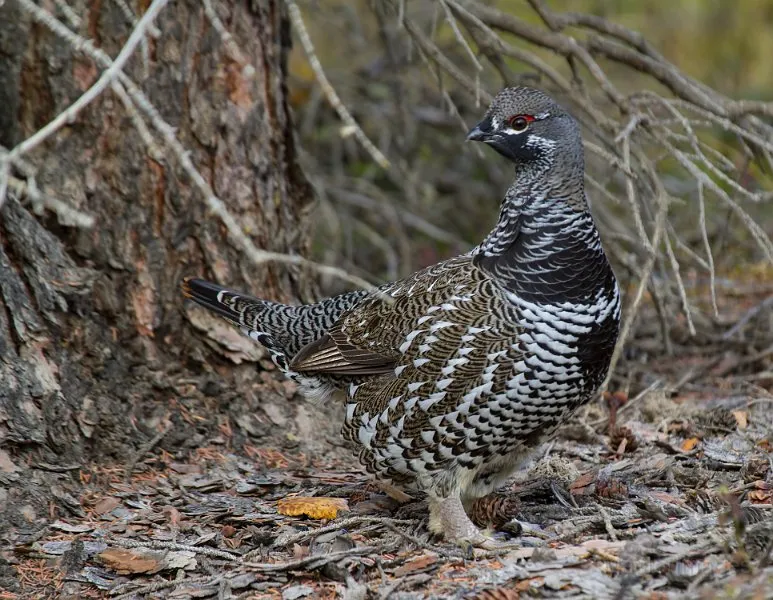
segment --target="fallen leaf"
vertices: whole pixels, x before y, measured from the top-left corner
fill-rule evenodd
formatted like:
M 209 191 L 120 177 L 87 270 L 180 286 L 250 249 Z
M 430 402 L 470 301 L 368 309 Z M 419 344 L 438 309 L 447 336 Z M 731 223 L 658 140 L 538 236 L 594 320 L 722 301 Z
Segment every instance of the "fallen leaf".
M 571 484 L 569 488 L 570 492 L 575 495 L 581 495 L 589 493 L 593 491 L 589 491 L 585 489 L 595 483 L 598 475 L 598 470 L 591 470 L 581 475 L 573 482 Z
M 296 543 L 293 546 L 293 558 L 298 559 L 304 558 L 310 554 L 310 550 L 309 546 L 302 546 Z
M 748 493 L 747 497 L 751 502 L 759 504 L 766 504 L 773 503 L 773 493 L 769 490 L 753 490 Z
M 195 553 L 191 551 L 173 551 L 167 553 L 164 560 L 164 564 L 162 568 L 176 570 L 180 569 L 191 570 L 196 568 L 197 562 Z
M 738 429 L 742 430 L 747 428 L 748 424 L 748 411 L 740 410 L 731 411 L 736 420 Z
M 525 579 L 520 581 L 515 584 L 515 590 L 519 592 L 528 592 L 531 588 L 536 587 L 540 587 L 544 582 L 544 577 L 534 577 L 536 578 Z
M 699 441 L 698 437 L 693 437 L 687 439 L 682 443 L 680 447 L 683 452 L 689 452 L 694 449 L 697 445 Z
M 193 552 L 189 551 L 173 551 L 169 552 L 152 550 L 143 548 L 126 549 L 122 548 L 108 548 L 96 556 L 104 565 L 120 574 L 153 574 L 163 570 L 170 569 L 174 570 L 183 569 L 189 570 L 197 567 L 197 561 Z
M 396 569 L 395 570 L 395 575 L 399 577 L 405 575 L 423 571 L 437 562 L 437 557 L 431 554 L 427 554 L 415 558 L 408 561 Z
M 144 573 L 151 574 L 160 571 L 164 565 L 164 553 L 160 552 L 117 548 L 110 548 L 100 553 L 98 557 L 104 565 L 120 574 L 135 574 Z
M 92 530 L 95 528 L 91 525 L 85 524 L 70 524 L 59 520 L 49 525 L 53 529 L 55 529 L 69 533 L 84 533 Z
M 99 501 L 94 507 L 94 512 L 100 515 L 105 514 L 115 509 L 121 504 L 120 500 L 112 496 L 108 496 Z
M 349 511 L 347 500 L 343 498 L 294 496 L 282 499 L 277 502 L 277 510 L 280 514 L 288 516 L 297 516 L 304 515 L 314 519 L 335 519 L 339 511 Z

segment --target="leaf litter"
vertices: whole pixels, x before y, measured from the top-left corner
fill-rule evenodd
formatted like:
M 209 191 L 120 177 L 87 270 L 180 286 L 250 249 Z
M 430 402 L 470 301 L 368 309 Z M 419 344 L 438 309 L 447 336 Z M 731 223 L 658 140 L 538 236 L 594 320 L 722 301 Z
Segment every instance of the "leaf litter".
M 154 448 L 132 463 L 129 475 L 119 466 L 94 465 L 80 468 L 81 498 L 60 491 L 71 512 L 58 515 L 45 529 L 20 536 L 9 557 L 21 583 L 21 590 L 0 592 L 0 600 L 32 597 L 133 598 L 183 599 L 188 598 L 359 598 L 508 600 L 527 597 L 616 599 L 765 598 L 773 597 L 773 394 L 758 386 L 738 395 L 723 391 L 723 386 L 668 392 L 652 376 L 639 382 L 646 391 L 630 399 L 627 392 L 615 390 L 577 416 L 555 441 L 536 452 L 532 464 L 498 492 L 473 504 L 470 518 L 499 539 L 518 542 L 518 548 L 499 554 L 452 547 L 427 532 L 427 501 L 420 493 L 399 494 L 371 481 L 340 444 L 331 452 L 310 457 L 288 433 L 286 443 L 259 447 L 245 443 L 232 449 L 226 434 L 186 454 Z

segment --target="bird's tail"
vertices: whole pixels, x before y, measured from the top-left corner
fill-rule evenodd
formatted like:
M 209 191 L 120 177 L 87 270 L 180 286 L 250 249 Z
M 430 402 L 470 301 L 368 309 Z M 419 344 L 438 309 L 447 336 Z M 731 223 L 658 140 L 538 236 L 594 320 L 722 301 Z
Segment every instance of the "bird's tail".
M 187 298 L 227 319 L 236 325 L 242 326 L 241 315 L 234 307 L 233 298 L 237 294 L 216 284 L 200 279 L 189 277 L 184 279 L 181 286 L 183 295 Z
M 271 333 L 262 330 L 261 316 L 264 312 L 274 307 L 274 303 L 267 302 L 223 287 L 202 279 L 188 277 L 182 281 L 182 291 L 183 295 L 231 322 L 241 329 L 243 333 L 261 344 L 269 351 L 271 359 L 278 368 L 286 374 L 291 375 L 288 365 L 289 361 L 284 348 Z

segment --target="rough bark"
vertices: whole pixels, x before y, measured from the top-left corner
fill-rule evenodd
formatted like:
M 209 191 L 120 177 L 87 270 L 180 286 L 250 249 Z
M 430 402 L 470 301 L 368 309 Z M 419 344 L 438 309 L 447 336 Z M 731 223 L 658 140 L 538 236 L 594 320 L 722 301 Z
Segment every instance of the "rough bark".
M 45 191 L 96 217 L 94 229 L 71 228 L 58 223 L 55 215 L 34 215 L 26 199 L 9 196 L 0 213 L 0 506 L 0 538 L 16 543 L 27 539 L 49 519 L 80 512 L 77 484 L 95 462 L 127 464 L 139 447 L 168 427 L 161 445 L 172 450 L 204 444 L 227 430 L 227 442 L 269 434 L 270 421 L 260 407 L 289 395 L 266 371 L 265 357 L 215 320 L 183 305 L 178 281 L 187 274 L 202 275 L 279 300 L 308 300 L 310 291 L 305 274 L 279 266 L 250 264 L 228 240 L 223 225 L 206 210 L 203 199 L 170 156 L 152 158 L 118 99 L 109 90 L 67 127 L 27 159 L 37 167 L 37 183 Z M 297 167 L 284 77 L 291 32 L 281 0 L 217 2 L 221 16 L 256 71 L 252 80 L 232 61 L 197 0 L 172 1 L 156 22 L 163 35 L 150 42 L 147 65 L 138 52 L 127 69 L 191 153 L 191 158 L 260 249 L 302 253 L 307 242 L 302 225 L 311 198 L 307 184 Z M 12 0 L 0 10 L 0 142 L 7 149 L 29 136 L 77 98 L 100 74 L 96 65 L 29 18 Z M 116 2 L 70 2 L 84 19 L 79 32 L 115 57 L 132 30 Z M 272 412 L 274 421 L 307 416 L 307 407 L 284 401 Z

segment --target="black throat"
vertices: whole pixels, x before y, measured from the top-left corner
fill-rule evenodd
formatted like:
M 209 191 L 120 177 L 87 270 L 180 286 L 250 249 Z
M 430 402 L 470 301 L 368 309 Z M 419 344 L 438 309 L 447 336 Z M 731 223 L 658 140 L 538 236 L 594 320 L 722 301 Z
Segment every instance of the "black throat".
M 496 226 L 474 253 L 474 262 L 495 277 L 505 289 L 531 302 L 556 304 L 564 302 L 579 303 L 592 302 L 600 293 L 610 298 L 617 293 L 615 277 L 602 248 L 599 234 L 591 216 L 585 207 L 563 200 L 532 200 L 527 203 L 506 197 Z

